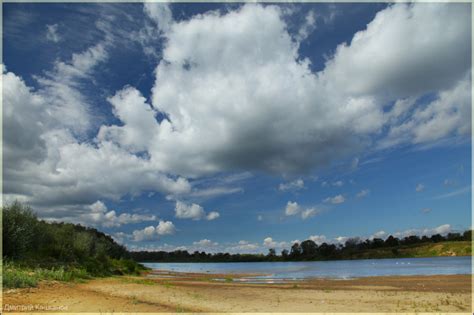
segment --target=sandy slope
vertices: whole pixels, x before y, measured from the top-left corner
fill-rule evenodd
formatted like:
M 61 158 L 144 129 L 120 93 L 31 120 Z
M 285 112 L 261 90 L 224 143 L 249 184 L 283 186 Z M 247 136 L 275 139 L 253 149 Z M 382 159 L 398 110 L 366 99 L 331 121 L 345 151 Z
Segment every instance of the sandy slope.
M 24 289 L 4 292 L 3 305 L 31 304 L 55 306 L 67 305 L 67 311 L 74 312 L 84 311 L 91 312 L 184 312 L 189 311 L 206 312 L 389 312 L 471 312 L 471 276 L 383 277 L 376 277 L 351 280 L 315 280 L 296 283 L 280 284 L 249 284 L 220 282 L 212 281 L 208 276 L 195 274 L 169 278 L 119 277 L 93 280 L 79 284 L 43 284 L 37 289 Z

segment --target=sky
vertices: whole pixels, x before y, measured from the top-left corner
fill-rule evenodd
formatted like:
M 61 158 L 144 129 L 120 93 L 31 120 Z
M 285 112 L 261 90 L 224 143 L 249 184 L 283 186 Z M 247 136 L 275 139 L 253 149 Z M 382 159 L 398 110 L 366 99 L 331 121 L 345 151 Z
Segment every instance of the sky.
M 16 200 L 30 205 L 41 219 L 77 223 L 103 230 L 131 250 L 177 250 L 243 253 L 266 253 L 270 247 L 280 251 L 304 240 L 341 244 L 349 237 L 367 238 L 461 232 L 471 227 L 471 11 L 469 3 L 328 4 L 318 3 L 291 4 L 119 3 L 56 4 L 4 3 L 3 8 L 3 202 L 8 204 Z

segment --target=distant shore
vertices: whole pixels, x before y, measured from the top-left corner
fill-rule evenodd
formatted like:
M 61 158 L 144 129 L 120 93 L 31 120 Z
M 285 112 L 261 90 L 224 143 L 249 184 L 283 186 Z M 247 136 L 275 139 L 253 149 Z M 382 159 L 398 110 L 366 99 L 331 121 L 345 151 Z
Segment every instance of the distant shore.
M 5 290 L 3 297 L 4 312 L 22 312 L 54 311 L 65 312 L 341 312 L 470 312 L 472 308 L 471 295 L 471 275 L 372 277 L 344 280 L 315 279 L 281 284 L 261 284 L 239 283 L 232 280 L 244 275 L 215 275 L 192 273 L 187 274 L 150 274 L 142 276 L 122 276 L 96 279 L 81 283 L 45 282 L 36 288 Z M 215 281 L 221 278 L 225 281 Z

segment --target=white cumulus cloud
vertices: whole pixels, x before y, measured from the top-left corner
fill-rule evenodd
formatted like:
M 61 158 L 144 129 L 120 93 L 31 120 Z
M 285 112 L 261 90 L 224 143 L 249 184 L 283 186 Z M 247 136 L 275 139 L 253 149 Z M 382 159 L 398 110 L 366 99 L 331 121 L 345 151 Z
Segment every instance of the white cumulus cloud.
M 288 243 L 284 241 L 280 242 L 274 241 L 272 237 L 269 237 L 265 238 L 262 244 L 264 247 L 269 248 L 283 248 L 288 247 Z
M 158 240 L 159 236 L 166 235 L 171 235 L 175 233 L 176 229 L 174 225 L 171 221 L 164 221 L 160 220 L 159 224 L 156 227 L 152 226 L 148 226 L 141 230 L 134 230 L 132 234 L 132 239 L 136 242 L 147 241 Z
M 281 183 L 279 186 L 279 190 L 282 191 L 295 191 L 303 189 L 305 186 L 304 187 L 304 182 L 302 179 L 298 179 L 287 183 Z
M 289 201 L 288 202 L 285 208 L 285 215 L 290 216 L 298 214 L 300 211 L 301 210 L 300 207 L 297 202 L 293 202 Z
M 418 183 L 415 189 L 416 192 L 420 192 L 424 190 L 425 188 L 424 184 L 419 183 L 419 185 Z
M 56 24 L 48 25 L 50 24 L 46 25 L 46 39 L 55 43 L 58 43 L 61 39 L 61 38 L 58 33 L 58 24 Z
M 302 211 L 301 216 L 303 220 L 310 218 L 320 213 L 321 211 L 319 209 L 312 207 L 314 208 L 309 208 Z
M 342 195 L 340 194 L 333 197 L 329 197 L 324 200 L 324 202 L 329 203 L 336 204 L 340 204 L 345 202 L 345 197 Z
M 356 194 L 357 199 L 358 198 L 362 198 L 365 197 L 369 195 L 370 191 L 369 189 L 364 189 L 360 191 Z
M 317 244 L 318 245 L 319 245 L 328 241 L 325 235 L 311 235 L 309 238 L 309 240 L 311 240 Z
M 209 221 L 219 218 L 220 214 L 216 211 L 209 212 L 207 215 L 203 208 L 203 207 L 195 203 L 189 204 L 181 201 L 177 201 L 175 207 L 175 215 L 177 218 L 184 219 L 200 220 L 204 218 Z

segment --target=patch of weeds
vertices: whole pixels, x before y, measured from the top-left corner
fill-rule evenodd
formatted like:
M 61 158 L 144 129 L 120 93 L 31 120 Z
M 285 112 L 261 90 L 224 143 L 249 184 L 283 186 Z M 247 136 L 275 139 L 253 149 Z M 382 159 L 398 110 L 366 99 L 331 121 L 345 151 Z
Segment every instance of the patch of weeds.
M 195 293 L 191 294 L 191 296 L 195 299 L 201 299 L 204 297 L 202 295 Z
M 35 274 L 27 271 L 13 268 L 5 268 L 3 272 L 3 287 L 10 288 L 17 288 L 36 287 L 38 283 L 38 279 Z
M 171 283 L 167 282 L 163 282 L 162 285 L 167 288 L 171 288 L 175 286 Z
M 138 284 L 149 285 L 156 285 L 156 282 L 150 279 L 136 278 L 124 278 L 120 277 L 123 282 L 130 283 Z

